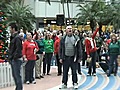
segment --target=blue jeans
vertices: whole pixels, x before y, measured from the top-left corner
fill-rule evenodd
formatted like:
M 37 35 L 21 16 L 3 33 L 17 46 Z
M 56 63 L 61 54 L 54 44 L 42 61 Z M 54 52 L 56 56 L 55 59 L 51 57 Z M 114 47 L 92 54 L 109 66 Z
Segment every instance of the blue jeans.
M 22 80 L 21 75 L 21 71 L 20 73 L 21 69 L 21 66 L 23 62 L 22 58 L 20 58 L 16 60 L 12 60 L 10 64 L 11 64 L 12 72 L 13 77 L 15 82 L 16 88 L 15 90 L 23 90 Z
M 109 71 L 108 75 L 110 75 L 112 72 L 114 68 L 114 74 L 117 74 L 118 66 L 117 59 L 118 55 L 110 55 L 110 60 L 109 67 Z

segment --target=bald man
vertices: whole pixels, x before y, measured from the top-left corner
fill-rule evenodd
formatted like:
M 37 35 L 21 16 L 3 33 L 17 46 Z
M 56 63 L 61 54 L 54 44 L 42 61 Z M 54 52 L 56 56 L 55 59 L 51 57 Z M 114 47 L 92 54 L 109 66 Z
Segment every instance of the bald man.
M 62 84 L 60 88 L 60 89 L 64 89 L 67 88 L 68 75 L 69 67 L 71 67 L 72 73 L 72 78 L 73 86 L 76 90 L 78 88 L 77 77 L 77 71 L 76 73 L 77 69 L 78 61 L 81 59 L 82 55 L 82 51 L 81 47 L 80 40 L 79 38 L 75 37 L 72 31 L 72 26 L 67 26 L 66 29 L 66 35 L 62 37 L 61 42 L 60 40 L 60 44 L 59 55 L 60 61 L 63 65 L 63 73 Z

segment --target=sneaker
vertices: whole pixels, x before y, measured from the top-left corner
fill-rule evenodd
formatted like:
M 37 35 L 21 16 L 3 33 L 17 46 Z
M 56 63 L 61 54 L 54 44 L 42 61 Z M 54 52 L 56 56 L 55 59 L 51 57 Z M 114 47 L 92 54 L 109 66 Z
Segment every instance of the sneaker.
M 59 88 L 60 89 L 66 89 L 67 87 L 68 86 L 63 83 Z
M 43 73 L 43 76 L 45 76 L 45 73 Z
M 91 74 L 89 73 L 87 73 L 87 76 L 91 76 Z
M 74 89 L 78 89 L 78 84 L 76 83 L 74 83 L 74 87 L 73 85 Z
M 47 73 L 47 75 L 52 75 L 48 73 Z
M 96 73 L 91 74 L 94 76 L 96 76 Z
M 40 77 L 40 78 L 44 78 L 41 74 Z
M 110 77 L 110 74 L 107 74 L 107 77 Z
M 30 82 L 28 81 L 26 81 L 26 84 L 30 84 Z
M 114 77 L 115 76 L 118 74 L 114 73 Z
M 36 77 L 36 79 L 41 79 L 41 77 Z
M 82 75 L 82 73 L 80 72 L 77 73 L 80 75 Z
M 58 73 L 57 76 L 61 76 L 61 73 Z
M 36 84 L 36 81 L 32 81 L 32 84 Z

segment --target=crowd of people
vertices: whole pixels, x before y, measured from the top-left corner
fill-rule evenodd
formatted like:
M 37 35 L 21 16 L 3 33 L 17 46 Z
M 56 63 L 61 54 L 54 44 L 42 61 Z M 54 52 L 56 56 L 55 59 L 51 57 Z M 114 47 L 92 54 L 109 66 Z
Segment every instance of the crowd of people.
M 88 67 L 88 71 L 87 76 L 96 76 L 96 62 L 100 62 L 104 61 L 108 62 L 109 67 L 109 71 L 107 73 L 108 78 L 112 73 L 113 72 L 115 77 L 117 75 L 118 65 L 118 64 L 117 60 L 120 54 L 120 39 L 119 37 L 120 33 L 112 33 L 114 32 L 108 33 L 102 32 L 100 36 L 98 27 L 94 32 L 88 31 L 80 31 L 76 29 L 73 29 L 72 26 L 67 26 L 65 31 L 59 30 L 52 30 L 54 31 L 48 30 L 44 30 L 44 32 L 37 31 L 35 30 L 34 34 L 30 32 L 25 33 L 24 34 L 22 30 L 18 33 L 17 27 L 14 23 L 10 25 L 11 29 L 11 42 L 9 50 L 9 60 L 12 67 L 12 71 L 16 86 L 16 90 L 23 90 L 23 88 L 20 73 L 20 69 L 23 61 L 26 62 L 25 69 L 25 81 L 26 85 L 31 83 L 36 84 L 36 83 L 35 79 L 37 79 L 44 78 L 45 75 L 49 75 L 53 73 L 50 72 L 51 68 L 51 63 L 52 57 L 56 57 L 57 67 L 57 76 L 63 75 L 62 76 L 62 84 L 60 88 L 61 89 L 67 88 L 68 75 L 69 67 L 71 67 L 72 73 L 72 79 L 74 88 L 76 89 L 78 88 L 77 73 L 81 75 L 82 75 L 81 66 L 86 66 L 87 69 Z M 35 67 L 35 78 L 33 76 L 34 69 Z M 87 59 L 89 58 L 91 59 L 88 63 Z M 43 65 L 43 69 L 42 71 L 42 67 Z

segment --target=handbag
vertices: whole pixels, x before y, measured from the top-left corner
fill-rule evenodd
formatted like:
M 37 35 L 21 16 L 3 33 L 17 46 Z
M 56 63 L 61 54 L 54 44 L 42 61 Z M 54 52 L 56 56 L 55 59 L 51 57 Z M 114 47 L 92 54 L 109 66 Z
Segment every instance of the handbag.
M 39 56 L 37 54 L 36 56 L 36 60 L 39 60 Z
M 39 56 L 37 55 L 35 49 L 36 51 L 36 47 L 34 50 L 34 54 L 36 54 L 36 60 L 39 60 Z M 36 46 L 36 44 L 38 43 L 34 42 Z
M 88 63 L 90 63 L 92 58 L 90 57 L 88 57 L 87 60 Z

